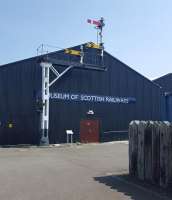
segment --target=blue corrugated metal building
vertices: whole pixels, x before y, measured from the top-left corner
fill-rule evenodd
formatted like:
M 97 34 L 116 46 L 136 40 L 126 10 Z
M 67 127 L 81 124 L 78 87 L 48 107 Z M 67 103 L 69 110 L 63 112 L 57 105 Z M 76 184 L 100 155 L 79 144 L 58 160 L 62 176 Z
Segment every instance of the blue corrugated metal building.
M 170 74 L 167 74 L 154 80 L 154 82 L 160 86 L 164 94 L 164 106 L 163 119 L 165 120 L 172 121 L 172 73 L 168 73 Z
M 161 88 L 156 84 L 134 70 L 107 52 L 105 52 L 104 59 L 105 71 L 95 71 L 79 69 L 72 69 L 54 85 L 50 89 L 51 94 L 50 99 L 50 120 L 49 137 L 50 143 L 60 143 L 66 141 L 65 129 L 72 129 L 75 134 L 75 141 L 79 141 L 79 129 L 81 119 L 85 118 L 88 110 L 93 110 L 96 116 L 101 122 L 101 138 L 114 138 L 113 132 L 128 131 L 128 125 L 131 120 L 162 120 L 162 108 L 163 96 Z M 37 111 L 37 100 L 41 91 L 41 68 L 38 62 L 40 56 L 35 57 L 0 66 L 0 144 L 17 144 L 21 143 L 28 144 L 39 144 L 40 115 Z M 54 58 L 59 60 L 79 62 L 79 58 L 70 55 L 66 55 L 63 50 L 47 54 L 49 58 Z M 99 65 L 99 59 L 96 55 L 98 54 L 97 49 L 91 49 L 85 48 L 85 58 L 84 62 Z M 56 69 L 61 70 L 65 68 L 57 65 Z M 73 48 L 80 49 L 80 45 Z M 9 124 L 13 125 L 9 129 Z

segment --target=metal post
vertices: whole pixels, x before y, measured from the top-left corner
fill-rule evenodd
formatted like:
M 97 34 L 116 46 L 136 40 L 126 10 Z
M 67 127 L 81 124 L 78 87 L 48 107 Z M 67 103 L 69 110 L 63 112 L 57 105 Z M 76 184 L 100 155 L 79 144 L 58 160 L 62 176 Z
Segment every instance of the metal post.
M 103 16 L 102 18 L 101 16 L 99 29 L 100 43 L 101 50 L 102 62 L 103 60 L 104 50 L 103 37 L 103 28 L 105 25 Z
M 71 130 L 66 130 L 67 138 L 67 144 L 71 143 L 72 145 L 73 141 L 73 131 Z
M 71 136 L 71 145 L 73 142 L 73 133 Z
M 83 64 L 84 54 L 83 45 L 81 45 L 80 48 L 81 51 L 80 56 L 80 63 Z
M 69 134 L 67 134 L 67 145 L 69 142 Z
M 49 70 L 51 66 L 51 64 L 46 62 L 41 62 L 40 64 L 42 68 L 42 105 L 41 122 L 40 145 L 48 145 L 49 143 L 48 128 L 49 130 Z
M 105 26 L 104 19 L 105 18 L 101 17 L 100 22 L 100 26 L 98 26 L 100 33 L 99 31 L 100 41 L 100 45 L 104 44 L 103 43 L 103 27 Z

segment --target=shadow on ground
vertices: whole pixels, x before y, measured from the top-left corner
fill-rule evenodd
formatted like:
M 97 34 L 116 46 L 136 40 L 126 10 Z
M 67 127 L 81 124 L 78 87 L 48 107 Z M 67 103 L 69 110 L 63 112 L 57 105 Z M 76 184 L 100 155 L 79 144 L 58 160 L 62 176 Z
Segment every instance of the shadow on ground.
M 168 189 L 169 190 L 164 190 L 161 188 L 151 185 L 147 183 L 146 184 L 142 182 L 137 180 L 130 176 L 126 174 L 124 175 L 115 175 L 99 177 L 94 177 L 94 180 L 99 182 L 108 186 L 113 190 L 123 194 L 133 200 L 163 200 L 161 199 L 168 200 L 172 199 L 172 191 Z

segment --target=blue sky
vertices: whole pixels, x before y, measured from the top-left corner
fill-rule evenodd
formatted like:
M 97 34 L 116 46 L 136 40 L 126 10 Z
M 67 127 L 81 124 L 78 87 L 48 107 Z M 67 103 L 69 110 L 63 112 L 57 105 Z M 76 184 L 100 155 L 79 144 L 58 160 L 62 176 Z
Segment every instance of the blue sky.
M 3 64 L 30 57 L 35 56 L 37 47 L 42 43 L 49 44 L 65 48 L 71 46 L 90 41 L 96 41 L 96 32 L 92 26 L 86 23 L 87 18 L 99 19 L 102 15 L 106 21 L 104 36 L 105 47 L 107 51 L 137 71 L 149 78 L 155 78 L 165 74 L 171 72 L 172 62 L 172 12 L 172 1 L 168 0 L 93 0 L 28 0 L 6 0 L 0 2 L 0 64 Z

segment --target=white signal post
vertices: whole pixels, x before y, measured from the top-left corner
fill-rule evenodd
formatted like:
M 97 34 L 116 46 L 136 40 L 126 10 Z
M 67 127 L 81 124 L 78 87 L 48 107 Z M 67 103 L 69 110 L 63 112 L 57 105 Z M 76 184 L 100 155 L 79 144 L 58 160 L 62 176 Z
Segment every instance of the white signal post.
M 99 29 L 100 42 L 100 46 L 102 50 L 101 53 L 102 58 L 104 53 L 104 49 L 103 36 L 103 27 L 105 26 L 104 19 L 105 18 L 101 17 L 100 22 L 100 26 L 98 27 Z
M 42 106 L 41 117 L 41 126 L 40 141 L 40 145 L 49 145 L 49 132 L 48 134 L 49 126 L 49 99 L 50 95 L 49 90 L 50 86 L 51 86 L 61 77 L 68 71 L 75 66 L 72 65 L 68 66 L 64 71 L 60 73 L 53 67 L 52 63 L 46 62 L 41 62 L 40 64 L 42 68 Z M 55 79 L 50 82 L 49 80 L 50 70 L 53 72 L 56 77 Z
M 99 31 L 100 41 L 99 40 L 100 46 L 103 45 L 103 27 L 105 26 L 104 19 L 102 16 L 100 20 L 99 19 L 100 25 L 98 27 Z
M 41 144 L 45 144 L 45 145 L 49 144 L 48 132 L 49 124 L 49 69 L 51 66 L 51 64 L 49 63 L 40 63 L 40 64 L 42 68 L 42 104 L 41 121 L 41 138 L 40 140 Z

